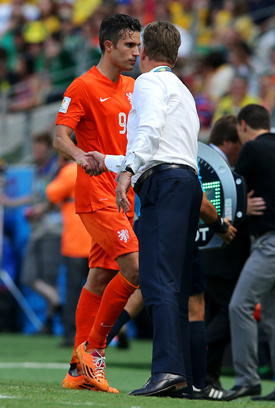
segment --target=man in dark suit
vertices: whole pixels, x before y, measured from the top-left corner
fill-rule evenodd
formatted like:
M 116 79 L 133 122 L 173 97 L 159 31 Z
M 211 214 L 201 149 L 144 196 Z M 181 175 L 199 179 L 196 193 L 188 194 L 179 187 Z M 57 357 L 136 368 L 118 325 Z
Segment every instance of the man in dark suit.
M 206 301 L 206 331 L 208 348 L 207 361 L 207 372 L 217 385 L 220 385 L 219 379 L 221 372 L 221 368 L 225 349 L 230 341 L 230 330 L 228 306 L 240 273 L 245 262 L 249 255 L 250 246 L 250 242 L 248 226 L 248 219 L 238 225 L 238 231 L 233 241 L 225 247 L 220 249 L 208 251 L 202 251 L 205 271 L 207 280 Z M 227 115 L 217 121 L 214 126 L 210 134 L 209 145 L 221 155 L 233 169 L 236 164 L 242 146 L 239 139 L 237 129 L 237 119 L 231 115 Z M 264 201 L 259 197 L 253 197 L 249 192 L 248 199 L 248 214 L 260 215 L 264 206 Z
M 244 177 L 247 183 L 249 191 L 255 191 L 256 195 L 262 196 L 266 204 L 266 208 L 260 217 L 251 216 L 249 222 L 252 239 L 252 245 L 250 254 L 242 270 L 229 305 L 233 361 L 236 377 L 236 384 L 232 389 L 235 393 L 235 398 L 251 395 L 257 395 L 261 393 L 261 385 L 258 370 L 257 341 L 257 324 L 253 315 L 257 303 L 261 303 L 261 320 L 268 339 L 271 355 L 271 361 L 273 372 L 275 372 L 275 298 L 274 294 L 275 288 L 275 169 L 274 165 L 275 149 L 275 134 L 270 131 L 270 116 L 268 112 L 263 106 L 251 104 L 243 108 L 238 115 L 238 134 L 243 145 L 236 168 L 236 172 Z M 271 394 L 261 397 L 254 397 L 253 400 L 275 400 L 275 390 Z

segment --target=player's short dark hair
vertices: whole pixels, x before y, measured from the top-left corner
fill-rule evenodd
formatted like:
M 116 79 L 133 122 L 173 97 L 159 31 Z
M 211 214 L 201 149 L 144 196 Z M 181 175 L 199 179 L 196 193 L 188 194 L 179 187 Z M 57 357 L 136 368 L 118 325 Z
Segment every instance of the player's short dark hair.
M 173 65 L 175 64 L 178 54 L 178 50 L 181 44 L 181 37 L 179 32 L 175 26 L 171 22 L 165 21 L 157 21 L 151 23 L 146 26 L 143 33 L 143 43 L 146 55 L 148 56 L 149 60 L 152 60 L 162 62 L 162 61 L 167 62 Z
M 108 40 L 111 41 L 115 48 L 116 48 L 118 41 L 124 36 L 126 32 L 133 33 L 137 31 L 141 33 L 142 26 L 138 19 L 127 15 L 118 13 L 114 15 L 107 17 L 102 20 L 101 26 L 99 32 L 99 42 L 102 53 L 106 52 L 105 51 L 104 43 Z
M 226 115 L 216 121 L 210 133 L 209 142 L 217 146 L 222 145 L 224 140 L 229 141 L 233 143 L 239 142 L 239 138 L 237 130 L 237 119 L 235 116 L 231 115 Z
M 237 117 L 238 123 L 242 123 L 241 122 L 243 119 L 247 125 L 251 128 L 255 130 L 261 129 L 270 130 L 270 115 L 267 109 L 264 107 L 260 105 L 254 104 L 250 104 L 241 109 Z

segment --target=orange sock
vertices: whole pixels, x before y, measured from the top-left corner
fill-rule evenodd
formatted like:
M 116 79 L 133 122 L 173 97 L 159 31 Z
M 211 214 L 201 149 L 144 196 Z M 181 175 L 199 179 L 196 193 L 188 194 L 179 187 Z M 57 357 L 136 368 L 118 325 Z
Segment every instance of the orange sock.
M 71 365 L 72 364 L 76 363 L 76 358 L 74 355 L 76 348 L 82 343 L 87 340 L 88 337 L 95 320 L 101 301 L 102 297 L 94 294 L 90 292 L 84 287 L 83 287 L 78 303 L 76 313 L 76 331 L 74 349 L 73 356 L 71 361 Z
M 99 309 L 92 329 L 88 338 L 88 342 L 91 347 L 97 349 L 101 349 L 106 347 L 106 340 L 110 331 L 126 304 L 128 299 L 137 288 L 125 279 L 119 272 L 110 282 L 105 289 Z

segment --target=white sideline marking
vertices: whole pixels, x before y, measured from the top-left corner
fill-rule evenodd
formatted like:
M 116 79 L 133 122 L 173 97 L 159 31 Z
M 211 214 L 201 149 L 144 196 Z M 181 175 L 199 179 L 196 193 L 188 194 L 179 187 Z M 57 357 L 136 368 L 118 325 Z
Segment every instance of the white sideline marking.
M 11 362 L 13 363 L 6 362 L 8 363 L 0 363 L 0 369 L 15 368 L 20 368 L 39 369 L 68 369 L 69 365 L 68 363 L 43 363 L 27 362 L 17 363 Z
M 0 399 L 12 398 L 16 398 L 15 397 L 7 396 L 0 394 Z

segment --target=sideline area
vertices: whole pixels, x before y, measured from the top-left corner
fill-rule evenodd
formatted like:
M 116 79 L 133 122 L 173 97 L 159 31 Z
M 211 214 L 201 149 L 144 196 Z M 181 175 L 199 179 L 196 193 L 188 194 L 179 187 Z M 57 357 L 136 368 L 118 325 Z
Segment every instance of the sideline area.
M 128 397 L 128 392 L 135 388 L 143 385 L 150 376 L 150 368 L 152 344 L 147 340 L 131 340 L 130 348 L 125 350 L 110 346 L 107 350 L 106 357 L 107 362 L 106 375 L 110 384 L 120 390 L 119 395 L 82 390 L 64 390 L 61 385 L 67 369 L 71 354 L 71 348 L 59 348 L 60 338 L 57 336 L 29 336 L 18 334 L 0 334 L 0 408 L 46 408 L 50 407 L 55 408 L 67 406 L 83 406 L 122 408 L 154 408 L 157 404 L 159 408 L 182 408 L 183 401 L 169 398 L 145 397 Z M 271 406 L 269 402 L 256 403 L 247 398 L 243 398 L 231 402 L 193 401 L 184 400 L 185 407 L 205 408 L 216 405 L 220 408 L 232 406 L 233 407 L 244 408 L 248 406 L 255 407 L 264 407 Z M 274 390 L 274 382 L 264 380 L 262 383 L 264 395 Z M 234 385 L 234 378 L 222 376 L 222 385 L 228 389 Z

